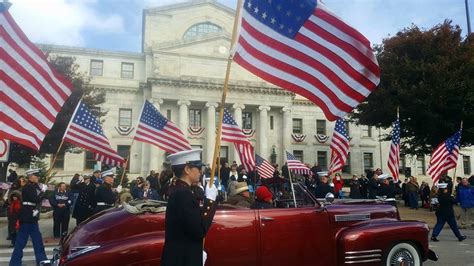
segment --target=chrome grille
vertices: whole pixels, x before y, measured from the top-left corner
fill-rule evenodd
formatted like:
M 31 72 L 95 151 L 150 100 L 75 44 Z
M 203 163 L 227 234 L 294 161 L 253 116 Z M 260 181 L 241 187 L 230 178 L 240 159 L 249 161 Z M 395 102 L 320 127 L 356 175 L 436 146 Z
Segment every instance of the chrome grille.
M 380 262 L 381 260 L 382 254 L 382 250 L 378 249 L 374 249 L 372 250 L 371 250 L 349 251 L 345 252 L 345 264 L 356 264 L 363 263 Z

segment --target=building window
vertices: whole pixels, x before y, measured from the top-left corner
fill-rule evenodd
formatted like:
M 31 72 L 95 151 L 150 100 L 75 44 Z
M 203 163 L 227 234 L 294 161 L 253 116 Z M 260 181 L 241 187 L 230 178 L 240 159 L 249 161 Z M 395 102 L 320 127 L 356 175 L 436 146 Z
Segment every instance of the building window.
M 465 156 L 464 154 L 463 158 L 463 162 L 464 174 L 467 175 L 471 175 L 471 167 L 470 156 Z
M 406 163 L 406 161 L 405 156 L 400 154 L 399 167 L 399 173 L 405 173 Z
M 364 164 L 364 172 L 367 172 L 369 170 L 373 170 L 373 154 L 371 153 L 365 153 L 363 154 Z
M 302 134 L 303 132 L 303 120 L 301 119 L 293 119 L 293 133 L 298 134 Z
M 189 112 L 189 126 L 194 127 L 201 127 L 201 110 L 199 109 L 190 109 Z
M 351 172 L 351 163 L 350 159 L 351 161 L 350 154 L 351 156 L 350 152 L 349 152 L 345 163 L 342 169 L 342 172 L 345 173 L 350 174 Z
M 250 112 L 243 112 L 242 115 L 242 128 L 245 129 L 252 129 L 252 113 Z
M 322 135 L 326 135 L 326 120 L 316 120 L 316 133 Z
M 168 120 L 171 120 L 171 111 L 169 108 L 166 113 L 166 116 Z
M 220 149 L 220 157 L 221 163 L 229 162 L 228 151 L 228 147 L 226 146 L 221 146 Z
M 103 76 L 103 61 L 101 60 L 91 60 L 90 67 L 90 75 L 93 76 Z
M 208 22 L 204 22 L 206 23 L 202 23 L 196 24 L 190 27 L 185 33 L 183 37 L 186 40 L 192 39 L 196 37 L 203 36 L 204 36 L 210 33 L 214 33 L 222 31 L 221 27 L 215 24 Z
M 345 124 L 346 131 L 348 136 L 350 136 L 350 129 L 349 122 L 347 121 L 344 122 Z
M 94 169 L 97 162 L 95 159 L 94 153 L 89 151 L 85 151 L 85 170 L 89 170 Z
M 121 157 L 126 159 L 129 158 L 130 152 L 130 145 L 118 145 L 117 148 L 117 152 Z M 127 168 L 129 171 L 130 167 L 130 160 L 128 160 L 127 163 Z
M 317 162 L 319 167 L 321 167 L 321 170 L 326 171 L 328 170 L 327 159 L 327 152 L 325 151 L 318 151 L 317 154 Z
M 372 127 L 370 126 L 362 126 L 362 137 L 372 137 Z
M 416 162 L 417 170 L 417 174 L 420 174 L 425 175 L 426 173 L 425 165 L 425 161 L 422 155 L 419 159 L 418 156 Z
M 119 111 L 119 126 L 122 127 L 131 127 L 132 125 L 132 109 L 122 108 L 120 108 Z
M 56 160 L 54 164 L 53 169 L 59 169 L 63 170 L 64 168 L 65 152 L 63 148 L 59 151 L 59 152 L 56 158 Z M 55 155 L 54 154 L 51 158 L 51 165 L 52 163 Z
M 304 155 L 302 150 L 293 150 L 293 154 L 297 160 L 298 160 L 303 163 L 304 163 Z
M 270 130 L 273 130 L 274 128 L 274 116 L 270 116 Z
M 132 63 L 126 63 L 122 62 L 121 69 L 121 76 L 122 78 L 133 79 L 134 75 L 134 64 Z

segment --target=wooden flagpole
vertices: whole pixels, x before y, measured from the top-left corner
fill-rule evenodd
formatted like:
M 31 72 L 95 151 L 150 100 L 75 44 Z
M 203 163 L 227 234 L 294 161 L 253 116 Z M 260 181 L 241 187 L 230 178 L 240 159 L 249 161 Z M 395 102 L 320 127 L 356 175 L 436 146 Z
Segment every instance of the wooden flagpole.
M 132 142 L 130 146 L 129 153 L 125 161 L 125 164 L 123 168 L 124 168 L 122 173 L 120 183 L 117 185 L 121 185 L 125 176 L 126 171 L 128 167 L 129 162 L 131 155 L 133 145 L 135 141 L 135 137 L 134 139 L 133 137 Z
M 291 189 L 293 195 L 294 207 L 297 208 L 297 204 L 296 200 L 294 186 L 293 184 L 291 171 L 288 167 L 288 172 L 290 181 Z M 287 160 L 287 166 L 288 164 L 288 158 Z
M 233 57 L 231 53 L 236 41 L 237 37 L 237 32 L 240 16 L 242 4 L 242 0 L 238 0 L 237 3 L 236 14 L 234 20 L 233 30 L 231 40 L 231 48 L 228 53 L 230 53 L 228 58 L 226 71 L 224 83 L 223 93 L 221 99 L 219 114 L 219 120 L 216 137 L 216 141 L 214 149 L 213 159 L 211 167 L 211 178 L 209 184 L 210 188 L 214 182 L 216 167 L 221 145 L 222 125 L 224 112 L 224 108 L 228 91 L 228 87 L 230 76 L 231 65 L 233 61 Z

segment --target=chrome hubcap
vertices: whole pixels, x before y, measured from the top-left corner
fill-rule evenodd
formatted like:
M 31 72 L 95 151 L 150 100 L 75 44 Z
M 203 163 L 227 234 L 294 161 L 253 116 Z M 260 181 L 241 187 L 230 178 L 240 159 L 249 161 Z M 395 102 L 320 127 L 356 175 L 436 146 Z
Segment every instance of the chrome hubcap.
M 390 265 L 397 266 L 414 266 L 415 264 L 415 260 L 411 252 L 406 249 L 400 249 L 396 251 L 390 260 Z

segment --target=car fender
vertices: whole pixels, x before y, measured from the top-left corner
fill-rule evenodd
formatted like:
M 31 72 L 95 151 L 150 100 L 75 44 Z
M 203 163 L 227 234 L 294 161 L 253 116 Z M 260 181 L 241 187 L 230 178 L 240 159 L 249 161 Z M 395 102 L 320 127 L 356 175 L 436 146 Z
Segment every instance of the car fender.
M 385 253 L 393 244 L 401 242 L 408 242 L 414 244 L 420 253 L 423 261 L 427 259 L 429 250 L 428 247 L 428 237 L 429 229 L 426 223 L 417 221 L 401 221 L 394 219 L 373 219 L 375 220 L 365 221 L 342 229 L 337 233 L 336 238 L 340 260 L 339 265 L 361 260 L 367 260 L 367 263 L 379 264 Z

